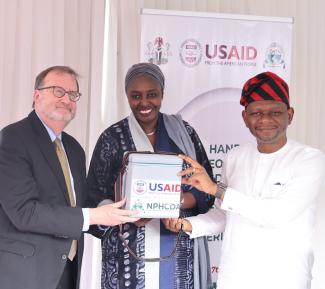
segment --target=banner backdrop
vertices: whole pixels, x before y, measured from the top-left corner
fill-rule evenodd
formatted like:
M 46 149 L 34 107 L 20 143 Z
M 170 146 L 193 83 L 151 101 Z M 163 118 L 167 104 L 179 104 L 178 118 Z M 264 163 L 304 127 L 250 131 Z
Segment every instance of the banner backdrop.
M 290 83 L 292 18 L 277 18 L 237 15 L 202 13 L 144 9 L 141 15 L 141 61 L 154 63 L 160 66 L 166 78 L 166 87 L 161 111 L 172 114 L 179 113 L 193 126 L 199 135 L 204 145 L 212 166 L 216 180 L 220 180 L 220 172 L 225 154 L 234 147 L 244 143 L 254 141 L 244 124 L 241 117 L 242 108 L 239 104 L 241 89 L 245 81 L 254 75 L 263 71 L 273 71 Z M 218 288 L 216 283 L 218 268 L 220 247 L 224 235 L 220 234 L 208 237 L 211 259 L 211 270 L 214 283 L 213 288 Z

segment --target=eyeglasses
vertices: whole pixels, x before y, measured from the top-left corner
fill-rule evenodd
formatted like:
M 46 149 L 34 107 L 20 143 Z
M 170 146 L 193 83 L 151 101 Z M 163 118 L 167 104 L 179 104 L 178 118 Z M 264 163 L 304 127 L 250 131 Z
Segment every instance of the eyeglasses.
M 80 97 L 82 94 L 77 91 L 67 91 L 63 88 L 59 86 L 50 86 L 46 87 L 38 88 L 36 89 L 39 90 L 52 89 L 53 95 L 59 98 L 61 98 L 66 94 L 68 94 L 70 100 L 74 102 L 78 101 L 80 98 Z

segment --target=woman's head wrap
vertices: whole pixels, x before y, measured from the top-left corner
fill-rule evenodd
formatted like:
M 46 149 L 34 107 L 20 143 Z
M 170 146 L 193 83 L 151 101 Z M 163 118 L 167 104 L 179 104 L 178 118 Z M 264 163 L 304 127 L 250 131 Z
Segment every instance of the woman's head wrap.
M 284 102 L 288 108 L 290 107 L 289 96 L 289 89 L 287 83 L 281 78 L 277 75 L 271 72 L 264 72 L 257 75 L 250 79 L 244 84 L 241 95 L 240 104 L 247 107 L 249 103 L 256 101 L 269 100 Z
M 161 88 L 162 92 L 164 91 L 165 81 L 164 75 L 163 74 L 160 68 L 156 65 L 152 63 L 138 63 L 130 67 L 126 75 L 125 80 L 125 89 L 126 93 L 127 91 L 128 86 L 133 79 L 141 75 L 147 75 L 151 77 L 158 82 Z

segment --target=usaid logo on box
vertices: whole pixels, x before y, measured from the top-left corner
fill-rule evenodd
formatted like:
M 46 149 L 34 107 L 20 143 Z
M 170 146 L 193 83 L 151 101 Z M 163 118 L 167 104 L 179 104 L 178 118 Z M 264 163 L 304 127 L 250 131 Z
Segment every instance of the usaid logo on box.
M 145 218 L 175 218 L 179 217 L 180 202 L 181 184 L 179 181 L 143 180 L 133 180 L 131 193 L 128 198 L 129 204 L 129 208 L 132 210 L 136 210 L 140 211 L 139 216 Z
M 177 173 L 182 170 L 183 160 L 176 155 L 172 154 L 141 152 L 143 153 L 130 153 L 128 156 L 128 162 L 123 176 L 122 189 L 122 196 L 126 197 L 126 209 L 139 211 L 138 218 L 175 218 L 179 217 L 179 212 L 181 196 L 181 178 Z

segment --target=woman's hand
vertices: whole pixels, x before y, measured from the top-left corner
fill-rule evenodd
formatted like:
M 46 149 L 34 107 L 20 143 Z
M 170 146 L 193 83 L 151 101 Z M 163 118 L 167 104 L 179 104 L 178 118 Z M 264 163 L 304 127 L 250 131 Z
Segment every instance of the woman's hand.
M 194 196 L 191 192 L 183 192 L 182 195 L 182 199 L 181 208 L 184 209 L 190 209 L 195 208 L 197 204 L 196 200 Z
M 150 220 L 151 222 L 151 218 L 142 218 L 137 221 L 133 223 L 138 227 L 141 227 L 146 225 Z
M 167 229 L 171 231 L 171 232 L 178 233 L 181 229 L 186 232 L 191 232 L 192 230 L 192 226 L 190 222 L 188 220 L 179 218 L 170 218 L 166 219 L 161 219 Z

